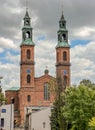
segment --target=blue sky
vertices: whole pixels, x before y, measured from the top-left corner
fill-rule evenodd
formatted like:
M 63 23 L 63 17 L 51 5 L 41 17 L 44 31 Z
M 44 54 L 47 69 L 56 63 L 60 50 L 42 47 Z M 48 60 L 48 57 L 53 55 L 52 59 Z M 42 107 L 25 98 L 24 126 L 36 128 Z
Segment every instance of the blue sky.
M 95 83 L 95 28 L 95 0 L 89 0 L 91 1 L 85 0 L 63 0 L 46 0 L 48 1 L 43 0 L 37 1 L 39 0 L 34 0 L 30 1 L 28 0 L 28 4 L 29 14 L 31 18 L 31 25 L 33 28 L 33 40 L 36 44 L 35 49 L 35 63 L 36 61 L 35 70 L 35 76 L 40 76 L 44 74 L 44 71 L 47 65 L 51 76 L 52 74 L 54 77 L 56 72 L 55 63 L 55 48 L 57 44 L 57 32 L 59 28 L 59 20 L 61 16 L 62 12 L 62 3 L 63 5 L 63 10 L 65 18 L 67 22 L 67 28 L 69 35 L 69 43 L 71 46 L 71 65 L 72 63 L 71 70 L 71 84 L 77 84 L 83 79 L 88 79 Z M 26 10 L 25 1 L 17 0 L 16 1 L 10 0 L 0 0 L 0 6 L 1 4 L 0 11 L 0 76 L 3 76 L 2 83 L 3 89 L 6 89 L 15 86 L 20 86 L 20 65 L 19 67 L 20 59 L 20 46 L 22 39 L 22 35 L 23 19 Z
M 71 40 L 70 42 L 71 48 L 75 47 L 77 45 L 85 45 L 89 43 L 91 41 L 89 40 L 85 40 L 77 39 L 75 40 Z

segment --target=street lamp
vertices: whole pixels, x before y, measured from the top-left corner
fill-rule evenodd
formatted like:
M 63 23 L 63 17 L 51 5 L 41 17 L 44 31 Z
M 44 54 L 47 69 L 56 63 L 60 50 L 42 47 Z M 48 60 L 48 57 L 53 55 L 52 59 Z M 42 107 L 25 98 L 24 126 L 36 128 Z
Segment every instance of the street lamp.
M 2 102 L 0 100 L 0 130 L 1 128 L 1 108 Z M 1 79 L 3 79 L 3 77 L 0 77 L 0 94 L 2 92 L 1 83 Z
M 15 100 L 13 96 L 11 99 L 11 104 L 10 117 L 10 130 L 12 129 L 13 123 L 13 105 Z

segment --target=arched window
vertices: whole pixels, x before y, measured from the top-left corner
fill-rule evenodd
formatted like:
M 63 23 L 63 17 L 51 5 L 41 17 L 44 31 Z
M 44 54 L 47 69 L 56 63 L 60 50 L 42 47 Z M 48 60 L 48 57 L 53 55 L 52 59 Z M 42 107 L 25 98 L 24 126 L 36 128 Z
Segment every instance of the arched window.
M 63 53 L 63 60 L 66 61 L 67 59 L 67 52 L 65 50 Z
M 31 76 L 29 75 L 27 75 L 27 83 L 30 83 L 31 81 Z
M 26 33 L 26 38 L 30 38 L 30 32 L 28 30 Z
M 44 100 L 49 100 L 50 98 L 50 96 L 49 85 L 50 84 L 46 83 L 44 85 Z
M 29 95 L 27 95 L 27 101 L 30 102 L 31 100 L 31 96 Z
M 57 52 L 57 61 L 59 61 L 59 52 Z
M 63 80 L 64 84 L 63 82 L 65 88 L 66 88 L 67 82 L 67 76 L 64 76 L 64 82 Z
M 63 34 L 62 37 L 63 41 L 66 40 L 66 34 Z
M 27 59 L 30 59 L 31 55 L 31 53 L 29 49 L 27 51 Z
M 62 23 L 62 27 L 65 27 L 65 25 L 66 24 Z
M 66 89 L 67 83 L 67 76 L 64 76 L 64 86 Z

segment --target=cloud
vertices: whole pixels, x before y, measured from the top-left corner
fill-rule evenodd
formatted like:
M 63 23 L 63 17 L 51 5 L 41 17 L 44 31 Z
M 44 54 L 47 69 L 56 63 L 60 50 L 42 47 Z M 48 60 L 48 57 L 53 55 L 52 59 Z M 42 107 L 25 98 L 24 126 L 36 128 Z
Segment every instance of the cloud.
M 51 75 L 55 76 L 55 61 L 56 63 L 55 58 L 55 44 L 56 46 L 55 41 L 53 41 L 43 40 L 45 41 L 41 40 L 39 41 L 38 42 L 35 48 L 35 54 L 36 58 L 35 56 L 36 65 L 37 66 L 35 66 L 37 71 L 36 72 L 36 76 L 42 75 L 44 71 L 46 68 L 47 65 L 50 72 Z
M 92 41 L 84 45 L 75 45 L 71 49 L 71 61 L 72 65 L 71 70 L 72 79 L 72 83 L 78 83 L 81 79 L 85 78 L 89 78 L 93 81 L 95 82 L 94 80 L 95 74 L 94 75 L 95 69 L 95 57 L 94 59 L 95 53 L 95 48 L 94 50 L 95 42 L 95 0 L 89 0 L 91 1 L 83 0 L 51 0 L 46 0 L 48 1 L 43 0 L 37 1 L 39 0 L 34 0 L 32 1 L 28 1 L 28 4 L 29 14 L 31 18 L 31 25 L 33 28 L 33 34 L 34 42 L 36 43 L 35 50 L 36 73 L 37 76 L 42 75 L 46 65 L 49 69 L 51 74 L 54 75 L 56 70 L 55 65 L 56 60 L 55 55 L 55 47 L 57 43 L 57 32 L 59 28 L 59 23 L 58 23 L 61 16 L 62 11 L 61 6 L 63 1 L 64 9 L 64 15 L 67 22 L 67 28 L 69 32 L 69 41 L 71 41 L 75 39 L 81 40 Z M 13 0 L 0 0 L 0 5 L 2 5 L 0 8 L 0 59 L 3 59 L 3 63 L 2 60 L 0 66 L 0 72 L 2 76 L 3 74 L 4 80 L 4 86 L 5 88 L 19 85 L 19 54 L 14 54 L 12 53 L 16 51 L 19 53 L 19 47 L 22 40 L 22 32 L 21 30 L 23 26 L 23 18 L 25 14 L 26 2 L 22 0 L 17 0 L 16 2 Z M 45 35 L 45 39 L 41 40 L 42 39 L 38 39 Z M 3 57 L 1 53 L 4 53 L 5 51 L 5 56 Z M 4 63 L 5 59 L 8 63 Z
M 95 72 L 94 74 L 95 70 L 95 56 L 94 58 L 95 54 L 95 49 L 92 47 L 95 46 L 95 41 L 94 41 L 89 43 L 86 45 L 82 45 L 84 46 L 80 45 L 76 46 L 73 48 L 71 48 L 71 61 L 72 65 L 71 70 L 72 83 L 74 84 L 74 83 L 78 84 L 81 80 L 86 79 L 88 79 L 92 81 L 93 82 L 95 82 L 94 80 L 95 78 Z
M 7 52 L 5 57 L 5 61 L 6 59 L 8 63 L 9 62 L 10 64 L 10 62 L 14 64 L 15 65 L 19 65 L 20 61 L 20 55 L 18 54 L 19 55 L 14 55 L 9 52 Z
M 17 65 L 13 64 L 8 64 L 10 63 L 4 64 L 0 63 L 0 71 L 1 75 L 0 76 L 2 76 L 3 77 L 2 82 L 2 88 L 7 89 L 13 86 L 15 86 L 19 87 L 20 85 L 18 84 L 20 84 L 19 80 L 20 82 L 19 77 L 19 67 Z
M 88 27 L 82 27 L 76 30 L 74 30 L 75 34 L 74 33 L 75 37 L 82 39 L 95 39 L 95 26 L 94 28 Z
M 4 49 L 0 48 L 0 53 L 4 52 Z
M 6 48 L 17 49 L 18 48 L 17 45 L 15 45 L 13 41 L 9 39 L 2 37 L 0 37 L 0 45 L 2 48 Z

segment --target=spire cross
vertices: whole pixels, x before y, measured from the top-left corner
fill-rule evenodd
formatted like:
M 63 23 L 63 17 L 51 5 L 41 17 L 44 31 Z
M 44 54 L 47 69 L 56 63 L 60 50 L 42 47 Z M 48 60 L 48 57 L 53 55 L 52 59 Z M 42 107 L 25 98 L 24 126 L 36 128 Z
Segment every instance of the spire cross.
M 46 66 L 46 69 L 48 69 L 48 66 Z
M 64 4 L 63 6 L 63 0 L 62 1 L 62 15 L 63 13 Z
M 26 0 L 26 12 L 28 9 L 28 0 Z

